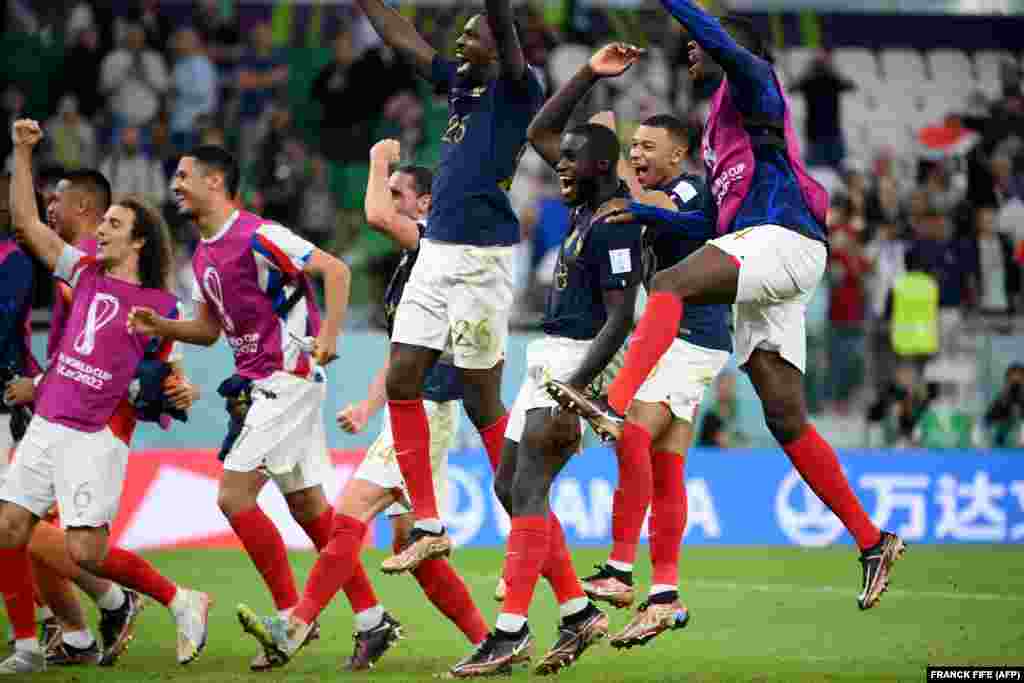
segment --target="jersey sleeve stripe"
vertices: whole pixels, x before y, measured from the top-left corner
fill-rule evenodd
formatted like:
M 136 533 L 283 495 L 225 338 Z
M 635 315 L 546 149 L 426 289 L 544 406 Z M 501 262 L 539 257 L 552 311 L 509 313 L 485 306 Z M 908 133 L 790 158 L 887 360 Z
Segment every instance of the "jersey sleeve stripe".
M 279 270 L 290 277 L 297 277 L 301 271 L 296 266 L 292 259 L 281 249 L 275 244 L 264 236 L 257 233 L 253 237 L 253 248 Z

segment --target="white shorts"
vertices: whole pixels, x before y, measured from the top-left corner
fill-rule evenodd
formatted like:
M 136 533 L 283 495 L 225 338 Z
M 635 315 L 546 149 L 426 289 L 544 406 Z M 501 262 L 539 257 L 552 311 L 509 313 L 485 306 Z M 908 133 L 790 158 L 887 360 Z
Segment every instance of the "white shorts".
M 396 457 L 389 415 L 387 408 L 381 430 L 377 438 L 369 448 L 353 477 L 394 491 L 402 500 L 394 503 L 385 510 L 385 515 L 394 516 L 410 513 L 412 509 L 407 489 Z M 444 510 L 447 496 L 447 460 L 449 451 L 455 447 L 459 423 L 459 401 L 442 402 L 424 401 L 430 432 L 430 463 L 438 509 Z
M 558 405 L 550 396 L 544 386 L 549 379 L 567 380 L 579 366 L 593 340 L 579 340 L 562 337 L 545 336 L 529 343 L 526 354 L 527 368 L 525 377 L 511 411 L 506 430 L 505 438 L 516 442 L 520 442 L 525 425 L 525 416 L 529 410 L 537 408 L 551 408 Z M 605 369 L 596 377 L 587 390 L 588 395 L 594 398 L 604 395 L 607 386 L 624 363 L 624 349 L 620 349 Z
M 443 351 L 451 341 L 455 367 L 470 369 L 490 369 L 503 358 L 514 297 L 513 290 L 515 247 L 465 245 L 421 239 L 418 258 L 397 310 L 391 341 Z
M 332 469 L 327 449 L 323 418 L 323 409 L 326 393 L 326 382 L 303 379 L 289 373 L 278 371 L 267 378 L 254 382 L 252 393 L 253 399 L 240 434 L 224 462 L 224 470 L 240 472 L 261 471 L 273 480 L 284 494 L 322 485 Z
M 56 501 L 61 513 L 61 522 L 64 527 L 102 527 L 111 524 L 117 514 L 125 478 L 129 448 L 106 427 L 97 433 L 80 432 L 35 415 L 17 449 L 14 461 L 0 490 L 0 500 L 15 503 L 42 519 Z
M 777 225 L 765 225 L 749 228 L 714 239 L 709 243 L 735 258 L 740 264 L 734 316 L 734 352 L 738 366 L 743 368 L 756 348 L 777 352 L 803 373 L 806 365 L 806 342 L 805 319 L 806 308 L 825 271 L 828 252 L 824 244 Z
M 729 360 L 729 352 L 705 348 L 676 338 L 669 350 L 659 361 L 635 396 L 635 400 L 647 403 L 666 403 L 675 418 L 694 424 L 705 392 Z
M 0 415 L 0 483 L 2 483 L 3 478 L 8 466 L 8 464 L 13 455 L 13 450 L 16 444 L 11 433 L 10 426 L 11 415 L 7 412 Z

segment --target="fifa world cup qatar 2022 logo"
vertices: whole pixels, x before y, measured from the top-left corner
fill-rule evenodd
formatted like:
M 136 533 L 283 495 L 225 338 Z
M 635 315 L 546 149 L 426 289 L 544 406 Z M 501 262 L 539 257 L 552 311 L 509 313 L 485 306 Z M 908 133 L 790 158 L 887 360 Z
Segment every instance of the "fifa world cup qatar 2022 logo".
M 88 356 L 95 350 L 97 333 L 115 318 L 120 308 L 119 300 L 113 295 L 102 293 L 97 293 L 90 304 L 86 318 L 85 326 L 75 339 L 73 348 L 79 355 Z
M 235 331 L 235 326 L 231 317 L 227 314 L 225 304 L 224 292 L 219 274 L 217 270 L 210 265 L 203 273 L 202 284 L 208 298 L 216 308 L 221 319 L 226 332 L 232 335 Z

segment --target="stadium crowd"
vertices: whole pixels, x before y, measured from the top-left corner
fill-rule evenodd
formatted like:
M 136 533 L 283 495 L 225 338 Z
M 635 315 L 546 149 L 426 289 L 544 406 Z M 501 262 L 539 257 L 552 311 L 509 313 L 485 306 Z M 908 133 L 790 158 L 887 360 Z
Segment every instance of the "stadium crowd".
M 390 242 L 365 229 L 361 211 L 370 145 L 384 136 L 401 139 L 404 162 L 435 163 L 446 103 L 415 80 L 408 65 L 380 40 L 357 5 L 319 7 L 317 20 L 331 41 L 305 40 L 313 49 L 294 49 L 269 20 L 243 26 L 231 3 L 207 0 L 183 8 L 145 0 L 138 3 L 10 3 L 5 18 L 5 58 L 15 64 L 1 85 L 4 126 L 28 110 L 45 123 L 46 137 L 37 185 L 45 198 L 65 171 L 96 166 L 111 180 L 116 193 L 139 193 L 163 208 L 174 233 L 178 291 L 186 300 L 192 277 L 188 264 L 199 236 L 170 206 L 169 179 L 180 153 L 198 143 L 226 144 L 243 162 L 242 198 L 247 208 L 292 227 L 303 237 L 348 261 L 370 289 L 353 302 L 378 302 L 386 283 L 377 273 L 389 273 L 399 257 Z M 808 381 L 812 411 L 835 415 L 866 414 L 882 444 L 940 446 L 1020 444 L 1020 414 L 958 409 L 980 378 L 964 379 L 956 368 L 974 363 L 985 336 L 1019 332 L 1024 258 L 1024 105 L 1019 64 L 1001 64 L 999 92 L 975 95 L 968 106 L 919 130 L 914 150 L 857 146 L 843 117 L 844 93 L 860 88 L 858 74 L 845 72 L 823 51 L 798 70 L 783 61 L 786 86 L 803 114 L 795 123 L 805 138 L 812 172 L 831 189 L 829 274 L 810 307 Z M 610 107 L 622 121 L 636 122 L 653 113 L 673 110 L 691 126 L 689 170 L 701 173 L 699 137 L 709 95 L 684 80 L 687 36 L 673 23 L 648 34 L 650 52 L 629 83 L 601 84 L 580 109 L 580 117 Z M 525 238 L 518 251 L 516 324 L 526 329 L 536 326 L 568 217 L 551 170 L 530 150 L 523 159 L 511 194 Z M 611 24 L 600 9 L 577 10 L 558 24 L 526 5 L 519 15 L 527 59 L 543 71 L 549 93 L 565 79 L 565 55 L 578 46 L 584 55 Z M 462 7 L 417 14 L 417 25 L 441 45 L 451 43 Z M 15 63 L 53 54 L 55 78 L 43 85 Z M 39 306 L 49 302 L 48 278 L 40 277 Z M 0 154 L 10 163 L 10 140 L 0 135 Z M 997 377 L 985 399 L 1002 400 Z M 382 311 L 367 317 L 380 325 Z

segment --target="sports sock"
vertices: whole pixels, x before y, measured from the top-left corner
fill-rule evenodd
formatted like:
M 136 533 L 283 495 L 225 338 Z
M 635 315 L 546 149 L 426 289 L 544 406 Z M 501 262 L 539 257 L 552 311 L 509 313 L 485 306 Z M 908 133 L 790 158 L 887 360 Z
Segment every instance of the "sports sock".
M 368 631 L 380 625 L 383 618 L 383 607 L 378 604 L 361 611 L 354 611 L 354 618 L 356 630 L 360 632 Z
M 307 624 L 311 624 L 342 587 L 350 580 L 355 570 L 366 531 L 368 525 L 357 519 L 347 515 L 337 514 L 335 520 L 331 540 L 321 552 L 313 567 L 306 584 L 303 597 L 293 612 L 294 616 Z
M 464 581 L 445 558 L 434 558 L 421 563 L 412 573 L 431 603 L 463 632 L 471 644 L 476 645 L 483 641 L 488 633 L 488 625 L 473 599 Z
M 101 568 L 104 577 L 150 597 L 168 608 L 177 592 L 177 586 L 154 568 L 152 564 L 133 552 L 113 546 L 109 551 Z
M 62 635 L 62 639 L 64 643 L 78 649 L 86 649 L 90 647 L 95 643 L 95 639 L 91 632 L 87 629 L 73 631 L 64 631 Z
M 299 523 L 307 535 L 313 543 L 315 548 L 319 552 L 329 543 L 334 522 L 335 512 L 333 508 L 328 506 L 326 510 L 319 516 L 315 519 Z
M 493 472 L 496 472 L 501 462 L 502 451 L 504 446 L 504 437 L 509 417 L 507 412 L 492 424 L 479 430 L 480 435 L 486 451 Z
M 96 599 L 96 604 L 99 609 L 106 611 L 113 611 L 121 608 L 124 604 L 126 596 L 122 588 L 116 584 L 112 582 L 108 591 Z
M 853 537 L 862 551 L 877 544 L 881 536 L 880 530 L 875 526 L 852 490 L 843 472 L 834 450 L 820 435 L 813 425 L 809 424 L 798 438 L 782 446 L 794 467 L 815 493 L 839 518 Z
M 684 480 L 684 460 L 681 454 L 665 451 L 657 451 L 652 455 L 653 481 L 649 543 L 652 567 L 652 583 L 676 587 L 678 583 L 678 568 L 681 544 L 686 525 L 688 508 Z
M 608 396 L 609 405 L 621 415 L 625 414 L 636 393 L 654 368 L 658 361 L 671 346 L 677 335 L 683 312 L 683 301 L 670 292 L 656 291 L 650 295 L 642 316 L 630 340 L 625 359 L 625 364 L 609 387 Z
M 526 618 L 536 584 L 548 555 L 549 545 L 550 512 L 548 515 L 515 517 L 511 518 L 511 530 L 508 540 L 507 559 L 505 569 L 505 576 L 508 588 L 503 607 L 502 614 L 515 615 Z
M 0 590 L 5 602 L 9 619 L 13 627 L 15 639 L 20 642 L 25 639 L 35 639 L 35 608 L 33 579 L 27 546 L 0 550 Z
M 565 538 L 563 529 L 556 515 L 549 511 L 548 518 L 548 553 L 541 570 L 541 574 L 548 582 L 559 604 L 566 604 L 576 599 L 583 598 L 585 594 L 574 569 Z
M 422 399 L 414 400 L 388 400 L 388 406 L 393 438 L 400 470 L 407 488 L 417 522 L 437 522 L 438 531 L 440 525 L 430 463 L 430 432 L 428 419 Z
M 261 575 L 273 598 L 275 605 L 278 610 L 294 607 L 299 598 L 292 569 L 287 557 L 287 552 L 281 534 L 270 518 L 256 505 L 255 507 L 235 515 L 229 520 L 232 527 L 253 563 Z
M 643 427 L 628 420 L 623 425 L 622 436 L 615 445 L 618 462 L 618 485 L 613 495 L 612 526 L 613 545 L 609 560 L 629 564 L 631 569 L 635 559 L 641 531 L 652 494 L 651 434 Z

